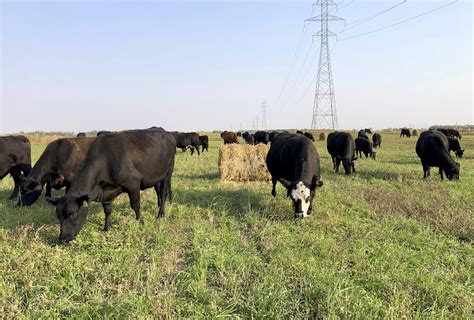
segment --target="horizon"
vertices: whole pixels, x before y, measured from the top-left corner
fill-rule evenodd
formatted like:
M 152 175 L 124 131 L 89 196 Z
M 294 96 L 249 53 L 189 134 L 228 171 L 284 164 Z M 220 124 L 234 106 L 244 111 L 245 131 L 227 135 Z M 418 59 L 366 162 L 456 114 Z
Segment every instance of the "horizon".
M 120 130 L 161 126 L 171 131 L 191 131 L 254 130 L 262 99 L 267 101 L 267 129 L 284 128 L 307 128 L 311 126 L 314 85 L 312 81 L 316 73 L 319 45 L 317 40 L 311 45 L 311 36 L 319 28 L 314 24 L 307 27 L 298 58 L 290 70 L 304 22 L 311 14 L 312 1 L 283 2 L 253 1 L 242 3 L 223 1 L 135 2 L 33 2 L 1 1 L 1 26 L 0 133 L 51 131 L 85 132 L 97 130 Z M 445 5 L 450 1 L 418 1 L 405 3 L 390 12 L 341 34 L 330 42 L 339 130 L 358 128 L 427 128 L 433 125 L 472 125 L 474 121 L 472 77 L 472 14 L 473 4 L 469 1 L 461 1 L 436 12 L 382 31 L 354 39 L 347 39 Z M 342 6 L 336 14 L 346 19 L 348 25 L 401 1 L 358 1 L 347 3 L 336 1 Z M 344 24 L 330 23 L 334 32 L 344 31 Z

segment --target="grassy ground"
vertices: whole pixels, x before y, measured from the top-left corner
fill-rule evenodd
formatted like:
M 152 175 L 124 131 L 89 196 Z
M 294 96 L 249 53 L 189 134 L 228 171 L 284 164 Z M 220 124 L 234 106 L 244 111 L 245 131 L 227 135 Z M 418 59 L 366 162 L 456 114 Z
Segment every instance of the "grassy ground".
M 464 136 L 461 142 L 467 151 L 461 165 L 461 181 L 440 181 L 435 169 L 430 179 L 423 181 L 421 165 L 414 151 L 416 138 L 399 139 L 397 135 L 384 134 L 377 161 L 359 158 L 356 163 L 357 174 L 349 176 L 333 174 L 324 142 L 316 142 L 322 161 L 322 178 L 325 184 L 315 199 L 315 214 L 302 221 L 293 221 L 290 203 L 280 185 L 277 199 L 270 197 L 271 183 L 232 184 L 220 182 L 217 165 L 218 136 L 213 137 L 209 152 L 199 157 L 178 152 L 174 178 L 175 202 L 169 206 L 164 220 L 156 221 L 156 197 L 153 190 L 141 192 L 145 226 L 135 221 L 126 196 L 121 196 L 114 205 L 112 230 L 107 233 L 100 231 L 104 219 L 100 204 L 92 205 L 86 226 L 75 241 L 67 245 L 58 245 L 59 228 L 54 215 L 54 209 L 42 199 L 31 208 L 18 208 L 7 198 L 13 185 L 10 178 L 0 181 L 0 317 L 24 316 L 29 318 L 76 317 L 174 317 L 233 316 L 248 318 L 390 317 L 469 318 L 474 312 L 473 279 L 474 251 L 474 136 Z M 33 145 L 34 160 L 39 156 L 45 145 Z

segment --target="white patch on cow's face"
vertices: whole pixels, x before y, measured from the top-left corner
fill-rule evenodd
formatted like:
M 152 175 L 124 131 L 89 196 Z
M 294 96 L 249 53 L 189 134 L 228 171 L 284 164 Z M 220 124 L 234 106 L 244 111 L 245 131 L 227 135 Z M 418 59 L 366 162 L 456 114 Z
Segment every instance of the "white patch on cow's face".
M 302 216 L 303 218 L 307 216 L 309 207 L 310 205 L 310 189 L 303 184 L 303 182 L 299 181 L 296 185 L 294 189 L 292 190 L 291 195 L 294 201 L 301 200 Z

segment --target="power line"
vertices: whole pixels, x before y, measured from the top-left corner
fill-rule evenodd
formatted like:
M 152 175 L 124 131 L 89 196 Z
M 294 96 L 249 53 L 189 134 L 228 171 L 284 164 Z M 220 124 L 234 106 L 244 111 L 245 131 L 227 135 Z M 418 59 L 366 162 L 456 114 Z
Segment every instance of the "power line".
M 355 21 L 346 25 L 343 30 L 338 33 L 340 34 L 356 27 L 373 19 L 383 14 L 400 6 L 408 2 L 406 1 L 408 0 L 404 0 L 393 6 L 376 13 L 372 15 Z
M 454 4 L 458 2 L 459 2 L 459 0 L 455 0 L 455 1 L 449 3 L 431 10 L 400 21 L 396 23 L 385 26 L 368 32 L 349 37 L 341 39 L 340 41 L 345 41 L 356 38 L 371 34 L 380 31 L 399 25 L 404 23 L 418 18 L 431 13 L 437 11 Z
M 265 101 L 264 99 L 260 108 L 262 109 L 262 118 L 261 125 L 263 130 L 266 130 L 267 128 L 266 113 L 266 109 L 267 107 L 265 103 Z
M 284 107 L 287 105 L 290 98 L 294 93 L 301 76 L 302 73 L 307 62 L 309 56 L 311 52 L 311 50 L 313 46 L 313 42 L 311 42 L 311 44 L 309 47 L 302 64 L 295 79 L 295 81 L 290 91 L 289 90 L 288 98 L 284 104 L 277 107 L 279 107 L 283 106 Z
M 278 104 L 285 90 L 291 75 L 293 72 L 297 57 L 298 56 L 303 43 L 303 39 L 306 34 L 307 30 L 307 26 L 305 25 L 304 25 L 300 36 L 298 44 L 293 57 L 292 61 L 290 65 L 290 68 L 285 78 L 284 83 L 278 97 L 274 103 L 274 106 Z

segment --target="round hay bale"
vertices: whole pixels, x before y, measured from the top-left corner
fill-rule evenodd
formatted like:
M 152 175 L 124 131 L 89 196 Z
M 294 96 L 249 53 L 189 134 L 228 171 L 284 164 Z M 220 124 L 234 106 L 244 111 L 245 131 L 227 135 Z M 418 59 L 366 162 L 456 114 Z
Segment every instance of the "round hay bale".
M 222 181 L 242 182 L 257 181 L 271 181 L 271 176 L 267 169 L 265 160 L 270 146 L 264 144 L 254 145 L 226 144 L 228 145 L 222 145 L 219 150 L 219 160 L 218 164 L 221 178 Z
M 319 141 L 325 141 L 327 138 L 327 133 L 322 132 L 322 133 L 319 134 Z
M 418 136 L 418 132 L 415 128 L 412 132 L 412 136 Z

